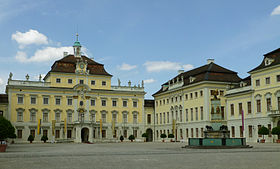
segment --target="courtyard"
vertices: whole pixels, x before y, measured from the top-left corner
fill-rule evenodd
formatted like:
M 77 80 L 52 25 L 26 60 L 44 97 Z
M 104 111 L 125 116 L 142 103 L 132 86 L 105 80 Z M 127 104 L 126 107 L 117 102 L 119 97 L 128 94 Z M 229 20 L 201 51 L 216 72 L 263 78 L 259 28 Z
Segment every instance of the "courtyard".
M 122 143 L 104 143 L 88 144 L 60 143 L 52 144 L 48 143 L 22 144 L 17 144 L 9 145 L 6 153 L 0 153 L 0 169 L 48 169 L 52 168 L 61 169 L 90 169 L 94 168 L 103 169 L 107 168 L 112 169 L 142 169 L 147 168 L 176 169 L 183 168 L 192 169 L 196 168 L 203 169 L 262 169 L 275 169 L 279 168 L 280 164 L 279 158 L 280 154 L 280 145 L 278 144 L 267 143 L 263 144 L 250 144 L 254 148 L 240 149 L 192 149 L 180 148 L 187 143 L 163 143 L 159 142 L 155 143 L 136 143 L 124 142 Z

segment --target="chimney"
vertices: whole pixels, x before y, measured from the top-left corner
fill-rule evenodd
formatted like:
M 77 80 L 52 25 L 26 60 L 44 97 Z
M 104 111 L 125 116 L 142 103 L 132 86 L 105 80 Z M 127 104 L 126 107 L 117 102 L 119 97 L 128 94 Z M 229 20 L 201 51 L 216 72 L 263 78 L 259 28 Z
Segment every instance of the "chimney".
M 64 57 L 68 55 L 68 52 L 63 52 L 63 55 Z
M 214 59 L 207 59 L 207 64 L 214 63 Z
M 179 74 L 184 73 L 184 70 L 178 70 L 178 75 L 181 75 Z

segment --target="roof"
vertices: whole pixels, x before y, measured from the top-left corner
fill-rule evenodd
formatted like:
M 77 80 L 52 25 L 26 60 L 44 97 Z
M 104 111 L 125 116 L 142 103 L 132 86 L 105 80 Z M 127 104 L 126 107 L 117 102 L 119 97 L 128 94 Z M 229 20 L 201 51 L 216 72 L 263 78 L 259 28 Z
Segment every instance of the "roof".
M 8 95 L 6 94 L 0 94 L 0 104 L 7 104 L 8 102 Z
M 178 79 L 179 83 L 183 78 L 183 86 L 186 86 L 194 84 L 200 82 L 204 81 L 208 81 L 225 82 L 236 83 L 240 82 L 241 78 L 237 75 L 237 72 L 235 72 L 220 66 L 212 62 L 212 63 L 207 64 L 197 68 L 191 70 L 180 74 L 175 77 L 168 82 L 167 82 L 163 84 L 161 89 L 154 94 L 153 95 L 153 96 L 162 92 L 167 91 L 169 83 L 171 84 L 176 83 Z M 163 91 L 165 85 L 167 88 Z M 191 79 L 192 77 L 193 81 L 191 82 L 190 78 Z
M 154 107 L 154 100 L 145 99 L 144 102 L 144 107 Z
M 104 69 L 104 65 L 96 62 L 89 58 L 85 56 L 81 56 L 81 58 L 77 58 L 73 55 L 68 55 L 63 58 L 59 60 L 55 61 L 55 62 L 52 66 L 50 71 L 47 73 L 54 72 L 71 73 L 75 73 L 77 60 L 81 59 L 87 62 L 87 70 L 89 70 L 89 74 L 95 75 L 99 75 L 112 76 Z M 45 79 L 47 76 L 44 78 Z
M 264 54 L 264 58 L 260 65 L 248 72 L 249 73 L 253 72 L 254 71 L 262 69 L 268 67 L 272 67 L 272 66 L 280 64 L 280 48 L 277 49 L 266 54 Z M 274 60 L 270 65 L 265 66 L 265 58 L 275 59 Z

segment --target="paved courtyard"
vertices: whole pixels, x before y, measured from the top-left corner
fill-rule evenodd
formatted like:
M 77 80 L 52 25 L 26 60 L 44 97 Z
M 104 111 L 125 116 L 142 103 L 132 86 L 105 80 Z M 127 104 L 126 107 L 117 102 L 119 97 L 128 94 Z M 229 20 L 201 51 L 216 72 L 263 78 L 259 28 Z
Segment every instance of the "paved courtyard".
M 107 143 L 85 144 L 76 144 L 72 143 L 66 144 L 59 143 L 55 144 L 15 144 L 9 146 L 6 153 L 0 153 L 0 169 L 81 169 L 142 169 L 149 168 L 153 169 L 157 168 L 164 169 L 177 169 L 181 168 L 188 169 L 280 169 L 280 144 L 264 143 L 266 144 L 251 144 L 255 148 L 245 149 L 190 149 L 180 148 L 186 144 L 184 143 Z

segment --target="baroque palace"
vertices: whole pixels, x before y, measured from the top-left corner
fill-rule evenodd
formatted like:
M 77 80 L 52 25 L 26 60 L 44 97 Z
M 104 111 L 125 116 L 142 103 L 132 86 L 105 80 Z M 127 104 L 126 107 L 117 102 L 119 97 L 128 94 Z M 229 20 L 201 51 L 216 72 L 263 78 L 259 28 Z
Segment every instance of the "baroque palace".
M 118 140 L 122 134 L 126 139 L 130 135 L 134 135 L 136 139 L 142 139 L 141 135 L 145 132 L 146 119 L 144 108 L 150 109 L 151 105 L 151 101 L 147 100 L 145 105 L 144 94 L 144 83 L 132 86 L 130 80 L 127 86 L 123 86 L 119 80 L 117 86 L 111 86 L 111 80 L 112 76 L 105 70 L 103 65 L 85 56 L 81 55 L 81 46 L 78 40 L 74 44 L 74 56 L 65 52 L 62 59 L 55 61 L 50 70 L 44 78 L 40 76 L 38 81 L 30 81 L 27 74 L 25 80 L 16 80 L 12 79 L 13 73 L 10 74 L 6 88 L 6 95 L 1 95 L 0 99 L 1 103 L 0 106 L 1 114 L 11 121 L 16 128 L 17 142 L 26 142 L 29 135 L 33 135 L 36 141 L 40 141 L 42 135 L 48 136 L 49 140 L 83 142 L 89 142 L 105 140 L 106 141 Z M 152 119 L 148 119 L 150 124 Z
M 178 75 L 162 85 L 160 90 L 153 94 L 155 101 L 155 139 L 159 140 L 162 133 L 168 134 L 173 132 L 176 140 L 187 140 L 187 138 L 202 138 L 204 134 L 205 126 L 218 123 L 228 126 L 232 138 L 239 137 L 246 137 L 247 142 L 257 142 L 261 137 L 258 133 L 258 128 L 265 126 L 270 130 L 276 126 L 280 126 L 280 48 L 264 55 L 264 58 L 261 64 L 249 72 L 250 76 L 246 78 L 242 79 L 238 77 L 237 73 L 215 64 L 213 59 L 209 59 L 207 64 L 198 68 L 186 72 L 182 71 L 178 71 Z M 267 141 L 272 142 L 273 138 L 271 132 L 266 138 Z
M 120 79 L 117 86 L 111 86 L 111 80 L 112 76 L 105 70 L 103 65 L 81 54 L 81 46 L 78 40 L 74 43 L 74 55 L 65 53 L 63 58 L 57 61 L 52 65 L 51 69 L 44 78 L 40 76 L 38 81 L 30 81 L 27 74 L 25 80 L 14 80 L 11 72 L 6 87 L 6 94 L 0 94 L 0 115 L 9 119 L 16 128 L 17 142 L 26 142 L 29 135 L 35 136 L 35 141 L 40 141 L 41 135 L 47 135 L 49 140 L 83 142 L 108 141 L 116 141 L 122 136 L 127 139 L 129 135 L 134 135 L 137 140 L 143 140 L 142 134 L 147 133 L 147 141 L 160 141 L 162 133 L 175 135 L 175 141 L 185 141 L 189 138 L 200 138 L 204 136 L 204 132 L 207 125 L 215 127 L 215 124 L 227 125 L 233 139 L 246 137 L 246 142 L 255 142 L 262 137 L 258 133 L 258 128 L 265 126 L 270 130 L 276 126 L 280 126 L 280 48 L 264 55 L 260 65 L 250 71 L 248 77 L 241 79 L 236 72 L 227 69 L 214 63 L 214 59 L 208 59 L 207 64 L 186 72 L 182 70 L 178 71 L 178 75 L 161 85 L 160 90 L 153 94 L 154 100 L 145 100 L 144 83 L 136 86 L 129 81 L 127 86 L 121 85 Z M 273 142 L 273 138 L 271 134 L 265 137 L 268 142 Z

